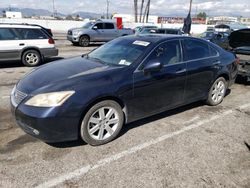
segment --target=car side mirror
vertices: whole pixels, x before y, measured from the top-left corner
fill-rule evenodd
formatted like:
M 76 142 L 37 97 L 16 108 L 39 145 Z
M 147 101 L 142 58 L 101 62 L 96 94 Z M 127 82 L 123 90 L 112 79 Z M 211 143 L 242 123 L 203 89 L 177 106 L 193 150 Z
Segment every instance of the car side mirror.
M 143 73 L 155 72 L 160 71 L 162 67 L 162 63 L 157 61 L 153 61 L 151 62 L 150 62 L 145 66 L 143 70 L 145 72 Z
M 97 26 L 93 26 L 92 28 L 93 30 L 97 30 L 99 28 Z

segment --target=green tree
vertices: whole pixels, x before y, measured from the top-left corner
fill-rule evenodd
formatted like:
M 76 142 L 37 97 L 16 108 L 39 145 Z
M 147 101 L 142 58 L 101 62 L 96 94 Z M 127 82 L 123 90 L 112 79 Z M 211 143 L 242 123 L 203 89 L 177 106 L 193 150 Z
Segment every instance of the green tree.
M 199 18 L 206 19 L 207 15 L 205 12 L 201 12 L 197 14 L 197 18 Z

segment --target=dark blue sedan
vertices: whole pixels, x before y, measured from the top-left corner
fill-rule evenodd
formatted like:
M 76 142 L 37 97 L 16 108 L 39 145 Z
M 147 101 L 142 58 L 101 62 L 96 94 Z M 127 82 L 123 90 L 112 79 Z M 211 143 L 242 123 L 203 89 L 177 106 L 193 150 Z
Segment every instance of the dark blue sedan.
M 81 137 L 84 141 L 92 145 L 100 145 L 115 139 L 124 124 L 196 101 L 203 100 L 210 105 L 217 105 L 222 102 L 228 87 L 232 85 L 237 75 L 237 63 L 235 55 L 211 43 L 201 39 L 174 35 L 144 35 L 142 36 L 130 36 L 119 38 L 107 43 L 86 55 L 58 61 L 39 67 L 20 80 L 13 90 L 11 96 L 12 111 L 15 117 L 16 121 L 25 132 L 46 142 L 58 142 L 77 139 Z

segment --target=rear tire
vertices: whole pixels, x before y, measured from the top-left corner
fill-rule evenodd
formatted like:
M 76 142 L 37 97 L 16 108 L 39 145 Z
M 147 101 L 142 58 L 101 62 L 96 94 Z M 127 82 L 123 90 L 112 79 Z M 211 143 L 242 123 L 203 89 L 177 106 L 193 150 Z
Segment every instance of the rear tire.
M 90 42 L 90 38 L 87 36 L 81 36 L 79 40 L 79 45 L 85 47 L 89 46 Z
M 106 100 L 101 102 L 100 102 L 91 107 L 84 117 L 80 128 L 80 133 L 82 140 L 83 140 L 87 143 L 93 146 L 101 145 L 109 142 L 116 138 L 120 131 L 123 125 L 124 121 L 124 117 L 123 112 L 120 105 L 114 101 L 110 100 Z
M 22 56 L 22 63 L 27 66 L 30 67 L 39 66 L 37 65 L 41 64 L 42 60 L 41 56 L 39 52 L 35 50 L 28 50 L 24 52 Z
M 213 84 L 211 88 L 210 89 L 208 97 L 206 102 L 208 105 L 215 106 L 219 104 L 223 101 L 225 95 L 228 87 L 227 81 L 222 77 L 219 77 Z

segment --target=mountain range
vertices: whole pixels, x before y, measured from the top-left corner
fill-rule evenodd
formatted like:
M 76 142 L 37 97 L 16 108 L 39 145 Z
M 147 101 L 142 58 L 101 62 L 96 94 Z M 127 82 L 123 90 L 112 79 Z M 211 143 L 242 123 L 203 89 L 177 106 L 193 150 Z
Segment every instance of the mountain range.
M 11 8 L 11 12 L 12 11 L 22 12 L 22 15 L 26 17 L 35 16 L 49 16 L 53 15 L 53 12 L 50 11 L 45 9 L 41 9 L 23 8 Z M 78 11 L 71 14 L 73 16 L 79 15 L 80 17 L 85 18 L 99 18 L 103 15 L 97 13 L 87 12 L 82 11 Z M 63 13 L 57 12 L 56 15 L 60 17 L 64 17 L 68 15 Z M 7 11 L 10 9 L 8 8 L 0 8 L 0 15 L 3 14 L 3 11 Z

